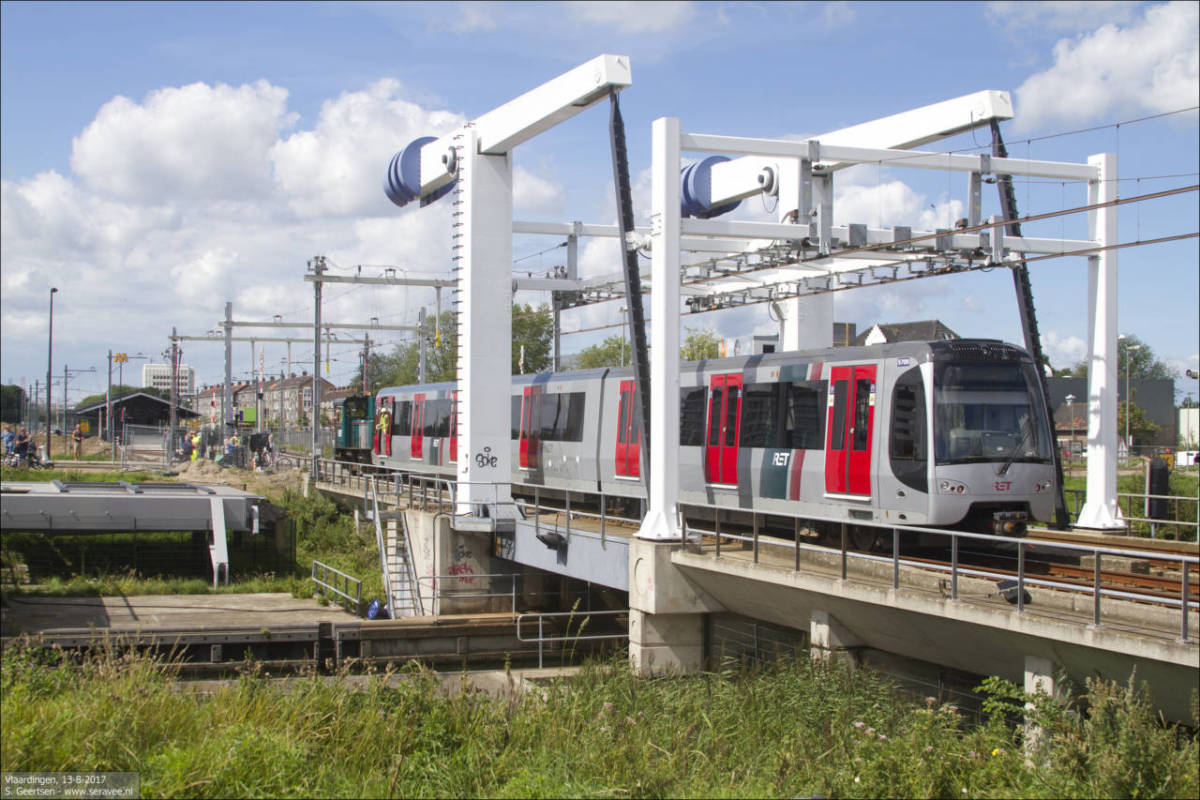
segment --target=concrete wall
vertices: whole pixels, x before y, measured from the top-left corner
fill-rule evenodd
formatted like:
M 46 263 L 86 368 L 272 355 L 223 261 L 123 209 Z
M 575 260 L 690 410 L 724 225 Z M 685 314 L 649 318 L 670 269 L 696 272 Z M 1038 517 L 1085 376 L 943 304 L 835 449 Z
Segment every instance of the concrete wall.
M 510 596 L 480 597 L 474 595 L 508 592 L 511 582 L 505 579 L 495 580 L 485 577 L 493 572 L 491 554 L 491 534 L 455 531 L 450 528 L 450 518 L 443 514 L 410 510 L 405 512 L 411 540 L 413 561 L 427 613 L 434 611 L 433 592 L 435 585 L 439 598 L 437 612 L 443 614 L 478 613 L 512 610 Z

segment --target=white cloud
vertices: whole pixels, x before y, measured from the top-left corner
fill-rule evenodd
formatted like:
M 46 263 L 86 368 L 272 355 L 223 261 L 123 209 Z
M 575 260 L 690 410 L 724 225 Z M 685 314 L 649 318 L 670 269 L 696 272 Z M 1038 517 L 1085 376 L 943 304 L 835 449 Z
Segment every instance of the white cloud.
M 273 145 L 268 154 L 278 185 L 287 196 L 288 207 L 301 216 L 368 214 L 387 213 L 391 206 L 380 188 L 387 165 L 393 154 L 420 136 L 439 136 L 464 122 L 461 116 L 444 111 L 430 111 L 402 98 L 402 85 L 394 79 L 381 79 L 361 91 L 345 93 L 323 104 L 316 125 L 312 130 L 300 131 Z
M 987 4 L 985 13 L 989 22 L 1001 26 L 1013 34 L 1043 31 L 1076 31 L 1093 29 L 1099 20 L 1115 24 L 1125 24 L 1135 16 L 1140 3 L 1126 0 L 1109 1 L 1099 0 L 1056 2 L 1033 2 L 1023 0 L 1019 2 L 992 2 Z
M 853 23 L 857 17 L 857 13 L 850 3 L 836 0 L 825 4 L 822 17 L 825 30 L 830 31 Z
M 564 186 L 538 176 L 519 166 L 515 166 L 513 174 L 513 194 L 514 210 L 518 212 L 555 213 L 561 211 L 565 200 Z
M 271 187 L 271 174 L 265 155 L 276 140 L 279 131 L 295 122 L 296 116 L 286 111 L 287 91 L 262 80 L 235 88 L 222 84 L 211 86 L 201 83 L 152 91 L 140 105 L 120 95 L 102 106 L 94 119 L 74 141 L 70 165 L 90 189 L 130 200 L 245 199 L 267 193 Z
M 1073 366 L 1086 358 L 1087 352 L 1087 345 L 1086 341 L 1076 336 L 1060 334 L 1052 330 L 1047 330 L 1042 333 L 1042 345 L 1044 353 L 1054 367 L 1060 369 Z
M 1147 7 L 1144 16 L 1126 28 L 1109 23 L 1089 34 L 1059 41 L 1054 48 L 1054 64 L 1050 69 L 1032 76 L 1017 90 L 1016 123 L 1021 131 L 1052 123 L 1076 124 L 1110 114 L 1155 113 L 1193 106 L 1200 91 L 1200 5 L 1189 1 Z
M 457 13 L 452 15 L 453 19 L 450 29 L 461 33 L 482 30 L 493 30 L 498 26 L 495 18 L 496 4 L 488 2 L 464 2 L 458 4 Z
M 637 34 L 668 31 L 689 22 L 695 14 L 694 3 L 665 0 L 661 2 L 571 2 L 567 4 L 569 11 L 578 22 L 594 25 L 614 27 L 620 32 Z

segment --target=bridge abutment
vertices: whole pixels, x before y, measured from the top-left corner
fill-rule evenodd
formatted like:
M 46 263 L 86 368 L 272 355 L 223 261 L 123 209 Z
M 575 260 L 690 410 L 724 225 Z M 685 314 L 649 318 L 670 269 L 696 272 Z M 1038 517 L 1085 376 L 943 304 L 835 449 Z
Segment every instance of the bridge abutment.
M 638 675 L 697 672 L 702 668 L 704 657 L 704 614 L 725 609 L 690 581 L 671 561 L 672 552 L 682 547 L 682 543 L 644 540 L 634 538 L 629 544 L 630 592 L 629 649 L 631 666 Z

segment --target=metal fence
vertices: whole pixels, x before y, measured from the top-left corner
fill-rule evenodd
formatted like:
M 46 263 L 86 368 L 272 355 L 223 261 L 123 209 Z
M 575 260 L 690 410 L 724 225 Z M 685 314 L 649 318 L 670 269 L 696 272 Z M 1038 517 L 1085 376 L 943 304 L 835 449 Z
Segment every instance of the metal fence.
M 1192 577 L 1200 566 L 1199 557 L 1158 551 L 1154 552 L 1055 542 L 1052 548 L 1075 552 L 1095 559 L 1091 586 L 1079 586 L 1027 574 L 1025 562 L 1027 548 L 1048 549 L 1044 542 L 1030 543 L 1022 539 L 1005 539 L 1017 548 L 1017 567 L 1014 586 L 1016 611 L 1019 615 L 1026 611 L 1025 589 L 1032 586 L 1082 593 L 1092 597 L 1092 625 L 1099 627 L 1102 621 L 1102 598 L 1129 600 L 1178 608 L 1180 612 L 1179 634 L 1182 641 L 1189 641 L 1189 617 L 1192 610 L 1200 609 L 1200 604 L 1190 598 Z M 834 554 L 840 552 L 840 576 L 842 581 L 847 580 L 849 559 L 892 564 L 892 589 L 900 589 L 900 566 L 907 566 L 949 573 L 949 600 L 959 600 L 959 576 L 1006 580 L 1014 576 L 979 568 L 962 566 L 959 557 L 960 542 L 976 540 L 995 545 L 997 538 L 993 535 L 915 526 L 896 526 L 865 520 L 855 520 L 852 525 L 878 529 L 883 536 L 890 532 L 892 550 L 891 557 L 853 551 L 848 544 L 849 523 L 845 520 L 829 517 L 804 517 L 805 521 L 812 521 L 840 526 L 840 548 L 833 549 Z M 1181 591 L 1177 599 L 1138 592 L 1106 588 L 1101 585 L 1102 561 L 1105 556 L 1150 559 L 1177 563 L 1181 574 Z M 729 509 L 713 505 L 688 504 L 688 509 L 705 509 L 714 512 L 713 529 L 702 529 L 690 524 L 684 515 L 684 540 L 703 546 L 703 535 L 712 536 L 715 541 L 714 555 L 722 558 L 722 539 L 728 539 L 750 547 L 754 564 L 759 562 L 760 547 L 769 546 L 794 550 L 795 571 L 800 571 L 802 551 L 830 553 L 830 548 L 771 537 L 760 537 L 758 518 L 766 515 L 754 515 L 753 532 L 750 536 L 721 530 L 720 511 Z M 932 534 L 949 540 L 950 562 L 946 565 L 904 558 L 900 556 L 901 535 Z M 773 512 L 768 516 L 786 518 L 790 515 Z
M 321 562 L 313 560 L 311 578 L 322 595 L 327 591 L 344 601 L 353 604 L 347 608 L 357 615 L 361 616 L 362 606 L 362 581 Z

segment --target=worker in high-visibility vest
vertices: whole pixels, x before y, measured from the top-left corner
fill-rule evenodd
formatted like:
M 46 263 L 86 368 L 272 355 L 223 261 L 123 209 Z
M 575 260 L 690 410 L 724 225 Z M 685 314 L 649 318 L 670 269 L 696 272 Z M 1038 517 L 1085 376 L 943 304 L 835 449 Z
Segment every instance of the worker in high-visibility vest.
M 198 432 L 193 433 L 190 439 L 192 447 L 191 450 L 191 461 L 196 462 L 201 451 L 201 445 L 202 439 L 200 433 Z
M 389 409 L 385 408 L 380 411 L 379 418 L 376 428 L 375 447 L 375 452 L 383 454 L 390 454 L 390 441 L 391 413 Z

